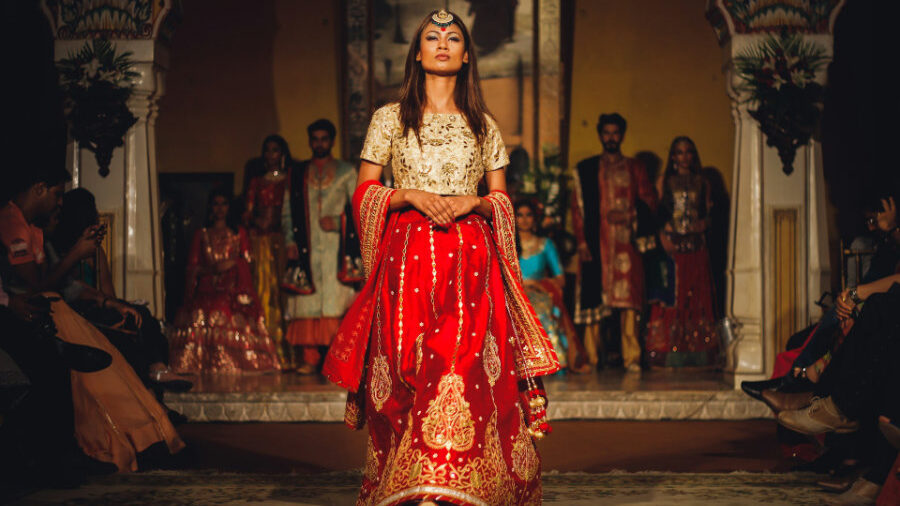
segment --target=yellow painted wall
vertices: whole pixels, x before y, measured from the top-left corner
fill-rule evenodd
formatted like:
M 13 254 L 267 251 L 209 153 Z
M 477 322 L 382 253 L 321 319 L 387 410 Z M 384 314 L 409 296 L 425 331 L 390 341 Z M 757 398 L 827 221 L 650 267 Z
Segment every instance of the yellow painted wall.
M 602 151 L 595 128 L 600 112 L 620 112 L 629 123 L 622 149 L 627 156 L 642 151 L 652 151 L 664 161 L 671 141 L 676 135 L 689 135 L 696 143 L 704 166 L 715 166 L 722 174 L 726 188 L 730 192 L 732 175 L 734 131 L 721 68 L 722 54 L 713 31 L 704 16 L 705 0 L 576 0 L 569 158 L 572 163 Z
M 339 0 L 304 2 L 288 0 L 192 0 L 184 3 L 184 19 L 176 30 L 170 53 L 170 64 L 165 83 L 166 93 L 159 101 L 158 136 L 158 165 L 160 172 L 235 172 L 236 191 L 241 191 L 243 163 L 259 154 L 262 139 L 272 132 L 286 137 L 295 158 L 307 158 L 309 154 L 305 126 L 321 116 L 330 119 L 340 128 L 340 104 L 338 44 L 336 27 Z M 340 153 L 339 141 L 334 152 Z
M 234 172 L 239 192 L 244 161 L 258 154 L 262 137 L 273 132 L 284 135 L 297 159 L 309 156 L 304 126 L 320 117 L 330 118 L 340 127 L 340 50 L 337 32 L 340 0 L 305 1 L 283 0 L 192 0 L 184 3 L 184 19 L 175 34 L 158 120 L 158 160 L 160 172 Z M 721 50 L 704 16 L 704 0 L 576 0 L 570 142 L 571 163 L 601 151 L 594 128 L 600 112 L 619 111 L 630 123 L 623 149 L 626 154 L 649 150 L 664 158 L 672 137 L 686 133 L 697 142 L 704 165 L 718 167 L 730 190 L 733 143 L 733 129 L 721 69 Z

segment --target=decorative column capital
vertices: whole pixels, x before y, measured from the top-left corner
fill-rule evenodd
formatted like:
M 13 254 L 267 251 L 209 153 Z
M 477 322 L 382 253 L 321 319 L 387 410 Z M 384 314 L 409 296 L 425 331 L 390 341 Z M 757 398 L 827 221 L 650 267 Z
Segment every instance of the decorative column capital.
M 780 33 L 832 34 L 836 18 L 846 0 L 809 0 L 805 1 L 789 0 L 707 0 L 706 16 L 714 30 L 722 47 L 736 35 L 741 34 Z
M 181 16 L 181 7 L 180 0 L 41 0 L 41 6 L 49 21 L 52 33 L 56 40 L 78 40 L 99 38 L 125 40 L 159 40 L 168 43 Z

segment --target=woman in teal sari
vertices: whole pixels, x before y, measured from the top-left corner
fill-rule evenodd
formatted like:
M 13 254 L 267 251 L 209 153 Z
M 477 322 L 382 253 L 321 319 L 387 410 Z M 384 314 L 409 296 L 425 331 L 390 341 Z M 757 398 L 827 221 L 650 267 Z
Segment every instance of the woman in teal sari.
M 565 278 L 561 261 L 557 250 L 552 240 L 537 233 L 539 210 L 534 202 L 526 199 L 518 201 L 515 206 L 520 265 L 526 294 L 554 347 L 561 365 L 579 373 L 589 370 L 589 365 L 578 359 L 580 348 L 573 323 L 563 304 L 563 289 Z

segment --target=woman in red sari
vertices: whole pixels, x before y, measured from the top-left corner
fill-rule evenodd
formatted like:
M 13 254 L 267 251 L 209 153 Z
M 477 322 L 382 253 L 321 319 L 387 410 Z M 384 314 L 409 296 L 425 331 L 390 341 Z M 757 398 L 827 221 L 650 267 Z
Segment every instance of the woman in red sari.
M 715 325 L 713 285 L 705 237 L 711 206 L 709 186 L 699 172 L 701 166 L 696 146 L 690 138 L 682 136 L 674 139 L 671 145 L 666 169 L 657 182 L 657 189 L 662 198 L 660 209 L 660 241 L 674 266 L 674 286 L 669 287 L 675 297 L 666 297 L 669 301 L 651 301 L 646 343 L 649 360 L 652 365 L 673 367 L 688 366 L 714 366 L 718 357 L 719 341 Z
M 475 57 L 468 31 L 458 17 L 443 10 L 430 13 L 419 26 L 410 47 L 400 101 L 378 109 L 373 116 L 363 151 L 354 203 L 362 247 L 367 283 L 344 319 L 327 358 L 323 373 L 350 392 L 345 420 L 356 429 L 369 424 L 369 442 L 359 504 L 537 504 L 541 501 L 540 462 L 533 439 L 547 432 L 545 396 L 536 378 L 559 370 L 557 358 L 522 290 L 515 243 L 514 212 L 505 191 L 504 168 L 509 162 L 497 125 L 484 106 L 478 83 Z M 378 183 L 384 165 L 391 162 L 396 189 L 385 188 Z M 478 198 L 477 185 L 484 177 L 490 194 Z
M 265 320 L 253 287 L 249 264 L 250 259 L 249 242 L 245 230 L 229 220 L 230 199 L 228 194 L 220 189 L 210 195 L 207 225 L 195 233 L 188 258 L 185 304 L 176 315 L 174 328 L 170 335 L 170 367 L 180 373 L 238 373 L 244 371 L 266 371 L 279 370 L 280 366 L 273 342 L 266 329 Z

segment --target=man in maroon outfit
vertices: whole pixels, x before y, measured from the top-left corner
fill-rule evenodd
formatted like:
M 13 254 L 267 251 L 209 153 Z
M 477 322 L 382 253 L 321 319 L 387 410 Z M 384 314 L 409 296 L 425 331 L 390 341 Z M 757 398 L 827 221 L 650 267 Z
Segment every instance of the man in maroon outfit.
M 639 199 L 655 212 L 657 197 L 643 166 L 638 160 L 624 156 L 620 149 L 626 128 L 626 120 L 617 113 L 600 115 L 597 129 L 603 148 L 602 154 L 585 159 L 578 163 L 576 172 L 575 197 L 573 204 L 574 225 L 581 263 L 576 294 L 575 323 L 585 325 L 584 343 L 591 363 L 596 364 L 598 360 L 596 349 L 599 342 L 599 321 L 606 311 L 611 310 L 619 314 L 621 324 L 622 354 L 624 365 L 629 372 L 640 372 L 641 347 L 638 340 L 637 321 L 644 297 L 642 259 L 634 243 L 634 238 L 637 227 L 637 204 Z M 595 287 L 602 281 L 602 292 Z

